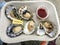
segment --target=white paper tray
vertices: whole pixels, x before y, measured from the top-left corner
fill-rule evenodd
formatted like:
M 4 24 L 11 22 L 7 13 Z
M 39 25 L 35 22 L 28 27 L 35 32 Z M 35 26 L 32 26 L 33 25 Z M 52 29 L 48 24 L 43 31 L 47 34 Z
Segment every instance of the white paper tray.
M 59 21 L 56 9 L 55 7 L 51 2 L 47 1 L 10 1 L 12 2 L 7 2 L 3 7 L 1 11 L 1 15 L 0 24 L 0 37 L 3 42 L 8 43 L 15 43 L 20 42 L 33 40 L 40 41 L 51 41 L 55 39 L 56 39 L 59 34 Z M 37 7 L 41 6 L 42 5 L 48 8 L 49 12 L 49 16 L 47 20 L 49 20 L 55 24 L 56 24 L 57 28 L 58 29 L 54 31 L 56 32 L 57 30 L 57 33 L 55 37 L 54 38 L 50 38 L 45 35 L 43 36 L 29 35 L 27 35 L 23 34 L 15 38 L 11 38 L 6 35 L 6 29 L 8 25 L 9 27 L 10 21 L 10 20 L 6 18 L 5 13 L 5 9 L 8 5 L 12 5 L 11 4 L 16 6 L 19 7 L 17 6 L 28 5 L 31 9 L 31 13 L 33 11 L 35 13 Z

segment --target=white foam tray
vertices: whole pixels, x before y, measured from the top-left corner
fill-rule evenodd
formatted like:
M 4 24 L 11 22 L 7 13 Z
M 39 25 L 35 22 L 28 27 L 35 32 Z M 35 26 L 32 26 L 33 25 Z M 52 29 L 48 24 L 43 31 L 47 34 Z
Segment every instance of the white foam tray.
M 20 42 L 33 40 L 40 41 L 51 41 L 55 39 L 56 39 L 59 34 L 59 21 L 57 12 L 55 7 L 51 2 L 47 1 L 10 1 L 12 2 L 7 2 L 3 7 L 1 11 L 0 25 L 0 37 L 3 42 L 8 43 L 15 43 Z M 5 13 L 5 9 L 8 5 L 12 5 L 11 4 L 16 6 L 19 7 L 17 6 L 28 5 L 31 9 L 31 13 L 33 11 L 35 13 L 37 7 L 41 6 L 42 5 L 48 8 L 49 12 L 49 16 L 47 20 L 49 20 L 55 24 L 57 25 L 57 30 L 55 30 L 55 33 L 57 31 L 57 33 L 55 37 L 54 38 L 50 38 L 45 35 L 43 36 L 29 35 L 27 35 L 23 34 L 15 38 L 11 38 L 6 35 L 6 29 L 8 25 L 9 27 L 10 21 L 10 20 L 6 18 Z

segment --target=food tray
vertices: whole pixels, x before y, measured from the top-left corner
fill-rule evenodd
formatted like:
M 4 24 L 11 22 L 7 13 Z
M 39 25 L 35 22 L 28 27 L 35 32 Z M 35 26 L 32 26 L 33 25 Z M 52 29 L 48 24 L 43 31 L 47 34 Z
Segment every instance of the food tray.
M 51 41 L 55 39 L 56 39 L 59 34 L 59 21 L 57 12 L 55 7 L 51 2 L 47 1 L 10 1 L 12 2 L 7 2 L 3 7 L 1 11 L 0 25 L 0 37 L 3 42 L 8 43 L 15 43 L 20 42 L 33 40 L 38 41 Z M 8 25 L 9 27 L 10 23 L 10 20 L 6 18 L 5 14 L 5 10 L 8 5 L 13 5 L 17 7 L 24 5 L 26 5 L 30 7 L 31 12 L 33 12 L 35 17 L 36 13 L 36 9 L 40 6 L 44 6 L 48 9 L 49 13 L 49 17 L 45 20 L 48 20 L 52 22 L 54 22 L 52 23 L 56 25 L 56 26 L 55 33 L 56 31 L 56 36 L 52 38 L 49 37 L 45 35 L 43 36 L 36 36 L 35 34 L 31 35 L 27 35 L 23 34 L 17 37 L 13 38 L 8 37 L 6 33 L 6 29 Z M 34 18 L 37 24 L 37 22 L 38 22 L 40 21 L 36 21 L 38 20 L 34 17 Z

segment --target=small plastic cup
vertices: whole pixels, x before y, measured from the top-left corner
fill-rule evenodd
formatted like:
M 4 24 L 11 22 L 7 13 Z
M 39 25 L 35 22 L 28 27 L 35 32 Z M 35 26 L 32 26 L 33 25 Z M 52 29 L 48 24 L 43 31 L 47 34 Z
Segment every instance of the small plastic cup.
M 36 11 L 36 14 L 38 18 L 42 19 L 42 20 L 45 20 L 49 16 L 49 12 L 48 10 L 47 7 L 44 7 L 44 6 L 39 6 Z M 39 16 L 38 12 L 40 10 L 41 12 L 40 13 L 42 13 L 42 15 L 44 16 L 43 13 L 45 13 L 46 15 L 45 17 L 41 17 L 41 16 Z M 44 9 L 44 12 L 43 12 Z M 42 11 L 41 10 L 42 10 Z

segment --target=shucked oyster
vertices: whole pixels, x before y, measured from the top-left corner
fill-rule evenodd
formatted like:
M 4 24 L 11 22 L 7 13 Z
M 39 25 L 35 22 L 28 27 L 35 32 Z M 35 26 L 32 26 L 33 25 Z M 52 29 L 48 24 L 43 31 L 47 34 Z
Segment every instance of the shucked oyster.
M 34 27 L 35 23 L 32 21 L 31 20 L 28 24 L 28 30 L 31 31 L 35 28 Z
M 5 12 L 7 17 L 10 19 L 16 18 L 19 19 L 19 15 L 18 15 L 16 7 L 12 6 L 8 6 L 10 7 L 7 7 Z
M 22 33 L 23 29 L 23 26 L 21 25 L 10 25 L 7 29 L 7 35 L 10 37 L 14 37 L 18 36 Z
M 21 26 L 16 26 L 18 27 L 14 27 L 13 30 L 14 33 L 18 33 L 21 32 L 22 28 Z
M 31 21 L 29 21 L 25 24 L 24 31 L 22 31 L 26 34 L 32 34 L 35 30 L 35 23 L 32 19 Z
M 42 24 L 45 26 L 46 30 L 47 33 L 51 33 L 53 30 L 53 25 L 49 22 L 46 21 Z
M 44 21 L 44 23 L 43 23 L 46 35 L 48 35 L 50 37 L 54 37 L 55 35 L 53 24 L 50 22 Z
M 27 20 L 31 19 L 33 15 L 29 12 L 31 11 L 28 11 L 27 6 L 23 7 L 22 9 L 22 6 L 19 10 L 19 13 L 23 19 Z

